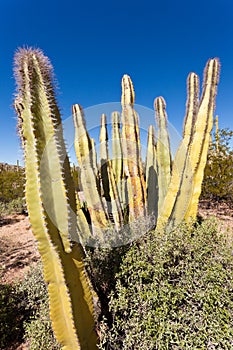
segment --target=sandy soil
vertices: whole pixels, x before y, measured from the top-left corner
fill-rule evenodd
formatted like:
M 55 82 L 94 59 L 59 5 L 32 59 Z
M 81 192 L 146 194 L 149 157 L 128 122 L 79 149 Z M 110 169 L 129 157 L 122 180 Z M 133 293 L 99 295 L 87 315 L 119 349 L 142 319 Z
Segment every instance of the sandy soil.
M 0 275 L 2 283 L 9 283 L 14 282 L 19 279 L 23 278 L 24 274 L 28 271 L 31 265 L 36 263 L 39 258 L 39 254 L 36 247 L 36 242 L 30 228 L 30 225 L 27 217 L 23 215 L 12 215 L 0 220 Z

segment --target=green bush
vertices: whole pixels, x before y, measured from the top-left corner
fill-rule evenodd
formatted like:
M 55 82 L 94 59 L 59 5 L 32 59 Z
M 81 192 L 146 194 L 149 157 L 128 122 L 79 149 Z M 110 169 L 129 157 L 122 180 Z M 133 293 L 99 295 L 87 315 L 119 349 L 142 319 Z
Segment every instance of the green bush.
M 111 328 L 106 330 L 107 326 L 103 321 L 102 332 L 101 349 L 128 349 L 152 350 L 214 349 L 233 349 L 233 264 L 232 247 L 225 237 L 217 233 L 216 224 L 210 221 L 206 221 L 192 230 L 183 225 L 170 232 L 153 232 L 134 244 L 126 254 L 117 277 L 116 290 L 111 294 L 110 307 L 113 317 L 113 323 Z
M 25 179 L 23 170 L 19 169 L 18 171 L 8 170 L 1 170 L 0 173 L 0 216 L 23 213 L 26 209 L 25 201 L 24 196 L 24 187 Z
M 210 146 L 209 151 L 207 162 L 205 169 L 204 178 L 202 186 L 202 198 L 212 200 L 216 200 L 233 201 L 233 150 L 230 145 L 230 141 L 233 135 L 233 131 L 226 129 L 220 129 L 217 135 L 213 135 L 213 140 Z
M 49 305 L 48 298 L 47 287 L 43 279 L 41 263 L 36 267 L 31 269 L 30 273 L 26 276 L 22 283 L 18 285 L 18 291 L 23 297 L 25 308 L 26 310 L 30 310 L 30 316 L 24 323 L 24 332 L 25 330 L 24 338 L 30 346 L 30 350 L 40 350 L 38 349 L 50 350 L 61 349 L 54 336 L 52 329 L 51 322 L 49 316 Z
M 18 171 L 8 170 L 1 170 L 0 173 L 0 202 L 5 202 L 3 203 L 9 202 L 18 198 L 23 198 L 24 196 L 24 188 L 25 178 L 23 170 L 19 169 Z
M 0 349 L 12 349 L 24 341 L 26 341 L 30 350 L 37 350 L 41 349 L 50 350 L 54 350 L 61 349 L 56 340 L 53 333 L 49 316 L 49 305 L 48 300 L 47 287 L 43 279 L 41 263 L 37 267 L 33 267 L 23 280 L 14 285 L 0 284 Z
M 115 289 L 116 281 L 116 275 L 119 270 L 122 259 L 129 246 L 121 246 L 123 247 L 109 248 L 100 248 L 102 247 L 93 248 L 87 247 L 86 250 L 85 266 L 93 287 L 98 296 L 99 300 L 99 306 L 96 310 L 97 316 L 98 319 L 105 318 L 109 326 L 112 322 L 112 315 L 109 309 L 108 301 L 110 292 Z
M 22 293 L 18 293 L 15 287 L 10 285 L 4 284 L 0 284 L 0 349 L 8 349 L 12 346 L 15 346 L 23 341 L 23 323 L 28 316 L 28 312 L 25 312 L 24 307 L 22 301 Z
M 26 206 L 24 198 L 19 197 L 19 198 L 11 200 L 12 201 L 6 202 L 0 202 L 0 217 L 3 216 L 14 214 L 21 214 L 25 212 L 26 210 Z

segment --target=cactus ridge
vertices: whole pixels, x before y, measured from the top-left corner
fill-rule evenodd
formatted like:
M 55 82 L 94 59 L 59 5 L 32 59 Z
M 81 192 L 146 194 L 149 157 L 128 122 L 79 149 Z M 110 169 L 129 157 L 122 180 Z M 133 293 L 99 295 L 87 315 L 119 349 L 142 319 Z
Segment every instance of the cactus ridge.
M 158 128 L 157 145 L 156 144 L 157 152 L 157 161 L 158 183 L 159 192 L 158 197 L 158 212 L 159 216 L 163 207 L 164 199 L 167 193 L 171 177 L 171 158 L 170 141 L 168 132 L 167 127 L 167 122 L 166 103 L 163 97 L 157 97 L 154 102 L 154 106 L 156 113 L 156 119 Z

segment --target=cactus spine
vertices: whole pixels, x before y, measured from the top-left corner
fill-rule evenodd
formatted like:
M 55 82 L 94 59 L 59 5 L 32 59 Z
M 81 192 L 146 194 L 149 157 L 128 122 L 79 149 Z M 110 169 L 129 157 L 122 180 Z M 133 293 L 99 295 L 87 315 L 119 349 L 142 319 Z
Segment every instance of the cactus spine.
M 74 187 L 71 178 L 68 160 L 66 156 L 60 125 L 61 121 L 59 111 L 56 104 L 52 82 L 52 70 L 48 59 L 38 50 L 26 50 L 22 49 L 15 55 L 16 73 L 18 85 L 18 95 L 14 104 L 19 115 L 19 124 L 25 157 L 26 187 L 26 199 L 32 230 L 38 241 L 38 248 L 42 258 L 45 279 L 48 284 L 48 289 L 50 304 L 50 312 L 54 331 L 58 340 L 62 345 L 64 349 L 96 349 L 97 338 L 94 329 L 94 311 L 90 286 L 84 270 L 82 259 L 82 248 L 78 243 L 71 247 L 70 238 L 77 234 L 75 199 Z

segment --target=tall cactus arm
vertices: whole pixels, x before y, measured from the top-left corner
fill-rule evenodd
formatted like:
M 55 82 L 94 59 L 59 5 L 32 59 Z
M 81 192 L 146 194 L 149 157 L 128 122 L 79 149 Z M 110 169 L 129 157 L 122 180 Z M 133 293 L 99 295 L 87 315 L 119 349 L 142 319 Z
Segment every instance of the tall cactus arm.
M 219 153 L 219 120 L 218 115 L 216 115 L 215 120 L 215 132 L 216 148 L 216 153 Z
M 183 219 L 189 221 L 195 218 L 197 213 L 198 204 L 206 161 L 208 148 L 213 121 L 213 113 L 219 76 L 219 63 L 217 59 L 212 59 L 207 62 L 204 74 L 204 81 L 201 102 L 198 103 L 197 91 L 199 90 L 197 76 L 193 73 L 189 76 L 189 80 L 188 100 L 187 107 L 189 106 L 191 101 L 194 108 L 190 108 L 192 112 L 188 118 L 189 108 L 187 108 L 186 123 L 184 125 L 183 139 L 175 157 L 171 182 L 168 193 L 164 203 L 164 209 L 159 221 L 158 226 L 163 222 L 170 222 L 170 226 L 175 225 Z
M 105 198 L 107 203 L 109 217 L 114 223 L 117 230 L 122 226 L 123 222 L 123 215 L 121 207 L 120 199 L 111 163 L 109 159 L 108 142 L 108 136 L 106 115 L 102 114 L 101 118 L 100 139 L 100 155 L 101 175 Z
M 20 120 L 19 125 L 25 157 L 26 187 L 26 199 L 32 230 L 38 242 L 38 248 L 42 258 L 45 279 L 48 284 L 51 320 L 56 337 L 65 349 L 96 349 L 97 338 L 94 329 L 94 322 L 92 295 L 89 285 L 89 281 L 85 278 L 84 268 L 81 258 L 81 248 L 79 244 L 71 245 L 69 237 L 77 232 L 70 232 L 77 229 L 76 223 L 72 222 L 73 218 L 69 213 L 70 207 L 70 196 L 75 194 L 66 190 L 66 179 L 71 178 L 70 174 L 64 175 L 68 170 L 69 162 L 63 165 L 65 149 L 59 150 L 58 143 L 62 145 L 61 134 L 55 129 L 60 123 L 60 116 L 55 100 L 52 82 L 52 73 L 51 66 L 48 60 L 39 50 L 22 49 L 15 55 L 16 74 L 18 86 L 18 94 L 15 101 L 15 106 Z M 64 224 L 57 220 L 59 210 L 64 207 L 66 202 L 63 218 L 67 222 Z M 51 151 L 51 159 L 47 160 L 47 145 Z M 47 166 L 46 173 L 43 172 L 42 157 Z M 60 173 L 55 175 L 53 167 Z M 46 196 L 46 191 L 50 191 L 50 197 Z M 53 186 L 52 182 L 56 182 L 60 185 Z M 80 263 L 78 269 L 76 261 Z M 59 203 L 54 203 L 55 199 Z
M 187 82 L 187 96 L 186 109 L 186 113 L 184 121 L 183 132 L 183 140 L 185 145 L 188 146 L 191 140 L 194 130 L 194 126 L 196 121 L 199 105 L 199 96 L 200 90 L 199 85 L 199 77 L 193 72 L 188 75 Z
M 81 168 L 81 182 L 83 186 L 83 189 L 94 228 L 95 232 L 101 236 L 101 230 L 107 228 L 108 224 L 107 216 L 107 212 L 98 191 L 98 182 L 96 178 L 95 170 L 93 167 L 93 160 L 92 143 L 86 128 L 84 116 L 81 106 L 76 104 L 72 109 L 73 113 L 73 117 L 75 129 L 75 149 L 78 161 Z
M 123 174 L 123 160 L 122 145 L 121 141 L 120 120 L 120 114 L 117 112 L 113 112 L 112 115 L 112 159 L 111 163 L 114 176 L 116 182 L 119 195 L 121 203 L 124 205 L 123 202 L 124 195 L 123 192 L 124 183 Z
M 153 214 L 155 217 L 155 222 L 157 221 L 158 209 L 158 187 L 157 164 L 156 150 L 155 139 L 155 132 L 154 128 L 151 124 L 148 131 L 147 151 L 146 158 L 146 182 L 147 196 L 148 214 Z
M 103 188 L 105 200 L 106 200 L 107 204 L 111 206 L 110 187 L 108 173 L 108 164 L 107 164 L 109 156 L 108 151 L 108 135 L 106 123 L 106 115 L 102 113 L 101 118 L 101 122 L 99 139 L 100 143 L 100 169 L 101 177 Z
M 205 68 L 204 75 L 203 89 L 195 126 L 195 129 L 191 145 L 190 144 L 189 155 L 194 175 L 192 197 L 185 215 L 185 219 L 187 220 L 195 218 L 198 210 L 198 202 L 201 192 L 201 186 L 204 174 L 204 169 L 206 164 L 211 132 L 213 125 L 213 116 L 217 91 L 217 87 L 219 80 L 220 64 L 218 58 L 209 59 Z
M 190 73 L 187 79 L 187 91 L 186 114 L 183 129 L 183 138 L 175 155 L 172 167 L 172 175 L 167 194 L 164 200 L 164 204 L 158 221 L 158 227 L 168 222 L 172 212 L 175 219 L 176 223 L 180 222 L 184 217 L 186 209 L 191 197 L 192 191 L 192 183 L 193 175 L 188 153 L 188 149 L 191 142 L 199 104 L 198 98 L 199 92 L 199 77 L 194 73 Z M 176 203 L 179 197 L 182 199 Z
M 133 108 L 135 95 L 132 82 L 129 76 L 124 75 L 122 81 L 122 132 L 123 158 L 124 171 L 127 178 L 127 189 L 129 201 L 129 211 L 130 221 L 131 221 L 140 216 L 144 216 L 146 212 L 146 199 L 145 182 L 140 161 L 141 159 L 139 143 L 140 141 L 139 137 L 138 116 Z
M 158 181 L 159 193 L 158 208 L 159 216 L 163 206 L 164 198 L 166 196 L 171 177 L 171 158 L 170 143 L 169 136 L 167 128 L 167 122 L 166 105 L 165 100 L 161 97 L 157 97 L 154 102 L 154 106 L 156 113 L 156 118 L 158 130 L 157 141 L 157 153 L 158 175 Z

